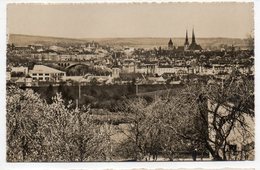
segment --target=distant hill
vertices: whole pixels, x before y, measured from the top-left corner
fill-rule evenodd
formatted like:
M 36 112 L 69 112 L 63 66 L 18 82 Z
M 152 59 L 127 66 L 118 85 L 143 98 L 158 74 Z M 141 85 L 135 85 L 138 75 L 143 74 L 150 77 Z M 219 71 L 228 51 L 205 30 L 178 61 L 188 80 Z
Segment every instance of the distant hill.
M 53 45 L 62 46 L 64 47 L 69 46 L 75 44 L 83 44 L 87 42 L 88 41 L 80 39 L 62 38 L 56 37 L 38 36 L 25 35 L 15 34 L 10 34 L 7 41 L 8 43 L 12 43 L 19 46 L 24 46 L 32 44 L 40 44 L 48 46 L 49 45 Z
M 100 39 L 102 38 L 98 39 L 84 39 L 90 41 L 90 40 L 94 40 L 102 45 L 104 45 L 123 46 L 148 48 L 159 47 L 159 46 L 163 47 L 167 47 L 169 39 L 170 38 L 108 38 Z M 247 40 L 243 39 L 233 38 L 196 38 L 196 42 L 202 46 L 203 48 L 214 47 L 218 47 L 221 45 L 229 45 L 240 46 L 242 47 L 247 46 Z M 183 46 L 184 42 L 184 37 L 182 38 L 172 38 L 172 39 L 174 46 Z M 191 38 L 190 41 L 191 43 Z
M 52 37 L 38 36 L 24 35 L 14 34 L 10 34 L 8 38 L 8 43 L 13 43 L 16 45 L 22 46 L 31 44 L 54 45 L 62 46 L 64 47 L 77 44 L 83 44 L 89 42 L 95 41 L 102 45 L 121 46 L 125 46 L 139 48 L 152 48 L 161 46 L 162 47 L 166 47 L 168 43 L 169 39 L 170 38 L 88 38 L 80 39 L 64 38 Z M 203 48 L 214 47 L 218 47 L 221 45 L 225 45 L 225 44 L 229 45 L 240 46 L 242 47 L 247 46 L 247 40 L 243 39 L 233 38 L 196 38 L 197 43 L 201 45 Z M 184 42 L 184 37 L 182 38 L 172 38 L 172 40 L 175 46 L 183 46 Z

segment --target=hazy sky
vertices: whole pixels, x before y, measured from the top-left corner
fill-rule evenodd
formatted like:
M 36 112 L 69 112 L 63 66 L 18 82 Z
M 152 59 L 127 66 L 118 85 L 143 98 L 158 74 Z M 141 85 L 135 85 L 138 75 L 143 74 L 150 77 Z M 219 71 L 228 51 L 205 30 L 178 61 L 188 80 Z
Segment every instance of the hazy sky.
M 153 4 L 80 4 L 54 5 L 24 4 L 9 4 L 7 11 L 7 30 L 9 33 L 50 36 L 78 38 L 96 38 L 119 37 L 184 37 L 186 28 L 191 34 L 192 26 L 195 28 L 196 37 L 225 37 L 244 38 L 253 31 L 253 3 L 229 3 L 175 3 Z

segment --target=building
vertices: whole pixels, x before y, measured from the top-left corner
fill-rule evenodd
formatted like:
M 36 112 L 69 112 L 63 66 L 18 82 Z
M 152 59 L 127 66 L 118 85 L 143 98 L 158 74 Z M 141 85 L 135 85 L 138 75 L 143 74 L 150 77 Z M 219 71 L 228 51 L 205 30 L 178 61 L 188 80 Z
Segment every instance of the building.
M 195 32 L 194 34 L 194 29 L 193 27 L 192 34 L 192 41 L 187 50 L 192 51 L 201 51 L 202 49 L 202 47 L 198 44 L 196 43 Z M 186 33 L 186 37 L 187 39 L 187 31 Z M 185 41 L 186 44 L 186 39 Z
M 26 77 L 21 77 L 16 80 L 15 83 L 16 84 L 19 86 L 23 86 L 30 87 L 36 84 L 33 83 L 32 76 L 31 78 L 28 74 Z
M 23 73 L 25 75 L 29 74 L 28 73 L 28 67 L 25 67 L 21 66 L 19 67 L 13 67 L 11 68 L 11 72 L 19 73 Z
M 213 73 L 216 74 L 230 74 L 235 68 L 235 66 L 231 64 L 227 63 L 215 63 L 213 64 L 212 65 Z
M 112 78 L 119 78 L 120 77 L 119 73 L 120 74 L 121 69 L 117 62 L 112 66 Z
M 168 43 L 168 49 L 172 50 L 174 48 L 172 40 L 170 39 Z
M 122 64 L 122 71 L 123 71 L 127 73 L 135 72 L 135 60 L 133 59 L 125 59 Z
M 176 71 L 174 67 L 170 65 L 159 65 L 159 66 L 155 68 L 155 74 L 159 75 L 160 76 L 165 73 L 176 73 Z
M 136 73 L 140 73 L 145 74 L 149 71 L 147 71 L 147 66 L 145 64 L 141 63 L 142 64 L 137 65 L 135 71 Z
M 29 75 L 31 76 L 33 81 L 48 81 L 57 82 L 61 81 L 65 76 L 66 78 L 66 72 L 61 71 L 47 66 L 41 65 L 34 65 L 33 69 L 29 71 Z
M 187 75 L 189 70 L 188 71 L 188 67 L 184 65 L 179 66 L 175 65 L 174 67 L 176 75 L 180 76 L 185 75 Z
M 188 33 L 187 29 L 186 31 L 186 36 L 184 46 L 184 51 L 187 51 L 189 47 Z
M 9 81 L 11 80 L 11 72 L 8 72 L 7 70 L 6 75 L 6 80 Z

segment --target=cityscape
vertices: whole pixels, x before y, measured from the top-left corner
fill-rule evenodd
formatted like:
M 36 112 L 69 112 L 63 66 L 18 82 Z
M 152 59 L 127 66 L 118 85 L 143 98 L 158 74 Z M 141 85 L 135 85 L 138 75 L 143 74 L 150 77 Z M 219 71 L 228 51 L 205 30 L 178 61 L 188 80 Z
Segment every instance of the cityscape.
M 199 26 L 190 25 L 180 31 L 180 36 L 154 37 L 105 38 L 69 38 L 57 36 L 39 35 L 31 35 L 18 32 L 10 32 L 7 36 L 7 59 L 6 74 L 7 96 L 7 162 L 74 162 L 97 161 L 199 161 L 254 160 L 254 118 L 254 36 L 249 32 L 247 36 L 242 38 L 202 38 L 197 35 L 203 35 Z M 12 16 L 13 8 L 21 9 L 25 8 L 36 9 L 37 5 L 19 5 L 11 4 L 7 15 Z M 248 13 L 252 13 L 250 3 L 236 3 L 235 8 L 243 8 Z M 217 11 L 227 6 L 233 7 L 233 3 L 217 3 L 213 6 Z M 154 8 L 167 9 L 161 4 L 142 5 L 144 9 Z M 178 7 L 185 11 L 186 6 L 179 6 L 173 3 L 172 8 Z M 94 6 L 102 10 L 108 6 L 100 4 Z M 127 4 L 121 4 L 121 8 L 129 9 Z M 111 9 L 118 10 L 118 6 L 114 5 Z M 201 5 L 202 9 L 207 8 L 207 4 Z M 194 8 L 198 9 L 198 4 L 194 3 Z M 57 5 L 62 11 L 64 6 Z M 91 4 L 82 4 L 90 8 Z M 43 9 L 49 7 L 53 5 L 46 5 Z M 221 15 L 217 12 L 213 15 Z

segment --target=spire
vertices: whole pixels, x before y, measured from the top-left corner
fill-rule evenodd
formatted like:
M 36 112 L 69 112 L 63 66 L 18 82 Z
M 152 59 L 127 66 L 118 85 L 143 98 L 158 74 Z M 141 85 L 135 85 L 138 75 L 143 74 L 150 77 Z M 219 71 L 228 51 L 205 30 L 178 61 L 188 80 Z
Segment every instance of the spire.
M 173 43 L 171 37 L 168 43 L 168 48 L 171 49 L 173 48 Z
M 192 44 L 196 44 L 195 37 L 194 28 L 193 26 L 192 33 Z
M 171 37 L 168 43 L 169 45 L 172 44 L 173 44 Z
M 184 45 L 189 45 L 188 36 L 188 31 L 186 29 L 186 36 Z

